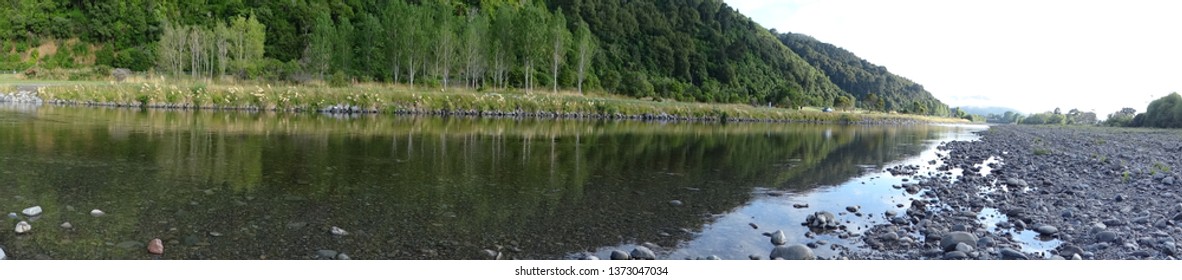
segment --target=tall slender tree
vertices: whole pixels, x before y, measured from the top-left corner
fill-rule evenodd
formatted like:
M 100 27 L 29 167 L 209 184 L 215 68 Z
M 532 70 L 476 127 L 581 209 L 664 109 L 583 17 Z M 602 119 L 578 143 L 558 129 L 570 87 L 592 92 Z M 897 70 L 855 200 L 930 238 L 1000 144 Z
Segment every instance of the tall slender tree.
M 594 37 L 585 22 L 579 22 L 576 36 L 578 41 L 577 45 L 578 51 L 577 76 L 577 86 L 579 94 L 583 94 L 583 83 L 586 77 L 591 60 L 594 57 L 598 47 Z
M 549 22 L 549 34 L 552 45 L 550 50 L 551 56 L 551 72 L 553 91 L 556 94 L 558 90 L 558 73 L 560 65 L 563 63 L 566 56 L 567 46 L 570 39 L 570 34 L 566 26 L 567 24 L 565 16 L 560 7 Z

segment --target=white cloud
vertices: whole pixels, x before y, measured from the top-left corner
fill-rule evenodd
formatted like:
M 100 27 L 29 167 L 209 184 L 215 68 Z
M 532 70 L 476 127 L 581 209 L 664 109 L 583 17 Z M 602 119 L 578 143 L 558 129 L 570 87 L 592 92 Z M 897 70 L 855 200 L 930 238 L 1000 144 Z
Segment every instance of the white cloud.
M 1182 3 L 1167 1 L 921 1 L 832 0 L 828 1 L 750 1 L 728 0 L 728 4 L 768 28 L 775 28 L 781 32 L 803 33 L 846 49 L 873 63 L 887 67 L 893 72 L 922 84 L 938 98 L 954 106 L 963 105 L 1008 106 L 1027 112 L 1042 112 L 1058 107 L 1094 110 L 1101 116 L 1127 106 L 1143 111 L 1151 98 L 1182 90 L 1182 22 L 1177 18 Z M 970 97 L 987 96 L 986 100 Z

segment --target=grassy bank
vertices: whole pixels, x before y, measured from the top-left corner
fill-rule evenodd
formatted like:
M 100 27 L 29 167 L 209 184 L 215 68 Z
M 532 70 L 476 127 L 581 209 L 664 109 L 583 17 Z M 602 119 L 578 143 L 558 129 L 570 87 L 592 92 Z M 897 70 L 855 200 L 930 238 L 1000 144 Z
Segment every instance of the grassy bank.
M 349 87 L 333 87 L 310 85 L 275 85 L 254 83 L 210 83 L 182 80 L 148 79 L 133 79 L 129 82 L 115 83 L 44 81 L 26 81 L 0 78 L 0 83 L 10 91 L 18 84 L 46 85 L 40 91 L 40 97 L 50 103 L 79 105 L 195 109 L 222 109 L 291 112 L 313 112 L 329 110 L 366 113 L 546 117 L 694 120 L 705 121 L 777 121 L 855 123 L 944 122 L 966 122 L 960 119 L 898 114 L 872 113 L 827 113 L 812 109 L 799 110 L 745 105 L 642 100 L 603 94 L 580 95 L 576 93 L 543 91 L 524 93 L 514 90 L 477 91 L 466 89 L 429 89 L 383 84 L 360 84 Z

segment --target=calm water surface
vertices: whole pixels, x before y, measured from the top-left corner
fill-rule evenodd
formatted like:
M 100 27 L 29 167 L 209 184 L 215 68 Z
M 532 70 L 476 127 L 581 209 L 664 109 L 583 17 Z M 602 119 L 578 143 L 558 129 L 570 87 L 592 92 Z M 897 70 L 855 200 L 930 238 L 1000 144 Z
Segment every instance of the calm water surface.
M 881 213 L 912 197 L 890 186 L 903 180 L 881 171 L 887 166 L 936 160 L 935 146 L 942 141 L 971 139 L 976 127 L 928 126 L 834 126 L 828 125 L 652 123 L 601 121 L 372 117 L 346 119 L 315 115 L 284 115 L 235 112 L 185 112 L 114 109 L 0 106 L 0 212 L 17 212 L 37 204 L 45 210 L 39 217 L 18 217 L 31 223 L 34 231 L 19 236 L 11 230 L 18 220 L 4 218 L 0 246 L 15 259 L 149 259 L 143 244 L 156 237 L 165 241 L 165 259 L 310 259 L 320 250 L 336 250 L 356 259 L 478 259 L 486 249 L 500 251 L 506 259 L 561 259 L 593 254 L 606 259 L 612 249 L 628 250 L 647 241 L 660 246 L 660 258 L 681 259 L 713 255 L 726 259 L 745 259 L 754 254 L 766 257 L 773 247 L 761 233 L 784 229 L 792 244 L 820 240 L 854 248 L 852 241 L 825 234 L 805 238 L 804 216 L 815 211 L 843 212 L 844 206 L 859 205 L 867 216 L 840 215 L 854 233 L 882 221 Z M 825 245 L 816 252 L 823 257 L 836 254 Z M 342 237 L 329 233 L 332 226 L 350 232 Z M 101 209 L 107 215 L 92 218 L 91 209 Z M 792 204 L 810 204 L 803 210 Z

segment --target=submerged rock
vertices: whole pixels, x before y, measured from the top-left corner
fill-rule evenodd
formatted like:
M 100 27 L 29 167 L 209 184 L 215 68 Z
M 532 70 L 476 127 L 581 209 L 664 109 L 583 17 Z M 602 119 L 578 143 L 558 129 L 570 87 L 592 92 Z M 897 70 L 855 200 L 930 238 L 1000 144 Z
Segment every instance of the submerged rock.
M 1043 235 L 1053 235 L 1059 231 L 1056 227 L 1048 225 L 1042 225 L 1035 228 L 1035 231 Z
M 345 231 L 345 230 L 335 226 L 333 226 L 330 231 L 331 233 L 332 234 L 336 236 L 345 236 L 349 234 L 349 232 Z
M 7 258 L 6 254 L 2 248 L 0 248 L 0 260 L 5 260 Z
M 68 222 L 65 222 L 61 224 L 60 227 L 64 229 L 72 229 L 72 224 Z
M 776 246 L 769 255 L 769 259 L 796 260 L 811 260 L 815 259 L 815 255 L 811 249 L 804 245 L 798 244 L 787 246 Z
M 20 217 L 15 213 L 11 212 L 7 214 L 7 217 L 10 219 L 16 219 Z
M 22 210 L 22 213 L 27 216 L 37 216 L 41 214 L 43 210 L 42 207 L 38 206 L 34 206 Z
M 95 217 L 100 217 L 105 215 L 106 214 L 102 211 L 98 209 L 94 209 L 90 211 L 90 215 L 91 215 Z

